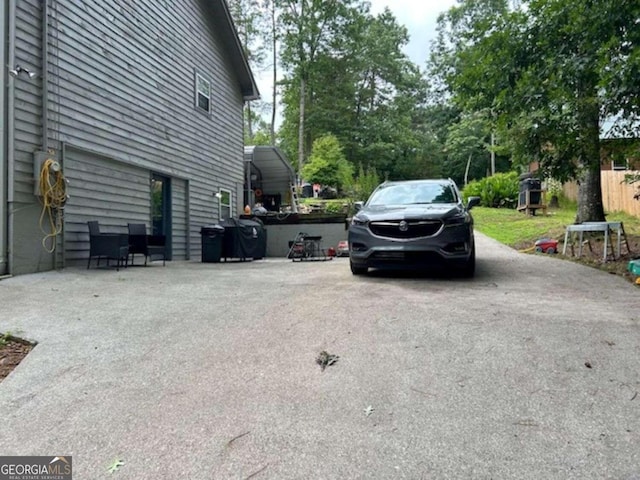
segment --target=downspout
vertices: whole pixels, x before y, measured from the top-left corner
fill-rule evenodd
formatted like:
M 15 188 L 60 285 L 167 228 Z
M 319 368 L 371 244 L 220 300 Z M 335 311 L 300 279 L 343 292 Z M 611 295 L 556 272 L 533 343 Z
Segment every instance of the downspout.
M 15 142 L 15 78 L 11 75 L 7 75 L 7 182 L 7 267 L 9 275 L 13 273 L 14 255 L 14 240 L 13 236 L 14 224 L 14 194 Z M 10 69 L 15 68 L 15 42 L 16 20 L 16 4 L 17 0 L 9 0 L 8 25 L 8 53 L 7 64 Z
M 48 40 L 49 36 L 48 21 L 48 0 L 43 0 L 42 5 L 42 68 L 41 72 L 42 90 L 42 152 L 48 152 L 48 63 L 49 57 Z

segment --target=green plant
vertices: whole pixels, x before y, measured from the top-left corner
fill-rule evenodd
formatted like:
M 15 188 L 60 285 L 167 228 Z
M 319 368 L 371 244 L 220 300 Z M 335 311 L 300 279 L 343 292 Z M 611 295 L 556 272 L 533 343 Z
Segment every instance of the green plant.
M 373 191 L 381 182 L 380 178 L 375 168 L 369 167 L 365 170 L 362 164 L 360 163 L 358 175 L 355 181 L 354 190 L 355 197 L 357 201 L 366 201 Z
M 470 196 L 479 196 L 481 199 L 481 205 L 486 207 L 499 208 L 515 208 L 519 194 L 518 175 L 515 171 L 506 173 L 500 173 L 478 180 L 470 182 L 463 190 L 463 198 L 467 201 Z
M 10 332 L 7 332 L 3 334 L 0 334 L 0 347 L 3 347 L 7 345 L 11 339 L 11 337 L 12 337 Z
M 345 209 L 342 203 L 334 202 L 327 202 L 325 205 L 325 212 L 328 213 L 333 214 L 337 214 L 344 213 Z

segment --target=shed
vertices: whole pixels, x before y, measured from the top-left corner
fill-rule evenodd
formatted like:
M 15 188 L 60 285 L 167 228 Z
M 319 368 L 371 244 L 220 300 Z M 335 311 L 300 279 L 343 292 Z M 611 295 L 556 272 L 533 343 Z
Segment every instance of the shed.
M 252 206 L 257 202 L 262 203 L 265 208 L 270 211 L 280 211 L 281 207 L 290 206 L 292 212 L 298 213 L 297 196 L 295 192 L 296 176 L 293 168 L 286 156 L 277 146 L 244 146 L 245 172 L 245 203 Z

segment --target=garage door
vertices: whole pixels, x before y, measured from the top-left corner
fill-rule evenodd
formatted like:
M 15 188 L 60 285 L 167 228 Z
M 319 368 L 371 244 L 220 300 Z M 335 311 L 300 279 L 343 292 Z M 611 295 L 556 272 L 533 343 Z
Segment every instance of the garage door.
M 143 223 L 149 226 L 151 215 L 150 184 L 150 171 L 85 152 L 69 149 L 65 152 L 64 165 L 65 176 L 69 182 L 67 189 L 70 196 L 65 208 L 64 232 L 65 248 L 65 264 L 70 265 L 77 264 L 81 261 L 86 262 L 89 249 L 88 221 L 98 220 L 102 232 L 119 233 L 127 233 L 127 223 Z

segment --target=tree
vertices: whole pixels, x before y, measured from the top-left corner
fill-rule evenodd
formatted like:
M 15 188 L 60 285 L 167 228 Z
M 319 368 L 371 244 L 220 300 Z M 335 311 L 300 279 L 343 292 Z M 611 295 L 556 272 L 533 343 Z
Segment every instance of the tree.
M 254 71 L 261 70 L 264 64 L 266 52 L 264 44 L 262 40 L 264 36 L 264 23 L 265 13 L 262 6 L 258 0 L 229 0 L 229 8 L 247 60 Z M 251 138 L 254 136 L 253 127 L 256 116 L 252 111 L 252 103 L 249 101 L 245 103 L 245 136 Z
M 479 179 L 487 176 L 487 167 L 489 158 L 488 139 L 490 135 L 491 127 L 483 111 L 463 115 L 459 122 L 450 125 L 446 142 L 447 160 L 444 166 L 445 175 L 452 178 L 459 184 L 467 185 L 470 180 Z
M 332 135 L 327 135 L 314 141 L 311 155 L 308 162 L 303 166 L 302 175 L 309 182 L 335 187 L 339 190 L 352 182 L 353 172 L 353 168 L 350 163 L 346 160 L 338 139 Z
M 340 38 L 348 23 L 349 7 L 353 0 L 276 0 L 282 11 L 281 18 L 285 33 L 283 37 L 283 48 L 281 56 L 284 65 L 292 71 L 298 84 L 299 111 L 298 136 L 298 170 L 301 171 L 305 158 L 304 140 L 305 128 L 305 110 L 307 99 L 307 85 L 313 72 L 313 66 L 317 59 L 322 53 L 333 49 L 333 43 Z
M 408 33 L 387 10 L 376 16 L 371 15 L 367 4 L 360 1 L 344 12 L 349 21 L 341 26 L 340 35 L 327 40 L 326 47 L 317 53 L 315 62 L 309 66 L 305 89 L 303 149 L 307 152 L 315 139 L 329 132 L 339 139 L 348 160 L 355 166 L 362 164 L 366 168 L 373 167 L 384 176 L 390 178 L 411 178 L 432 174 L 436 171 L 432 146 L 427 127 L 428 117 L 424 109 L 426 88 L 423 72 L 408 59 L 402 50 L 408 39 Z M 280 130 L 281 146 L 291 158 L 298 156 L 300 149 L 300 84 L 297 71 L 291 71 L 284 83 L 283 103 L 285 107 L 283 124 Z
M 439 19 L 440 37 L 431 63 L 458 106 L 469 111 L 488 108 L 495 114 L 501 137 L 508 140 L 515 162 L 539 161 L 543 173 L 562 180 L 577 177 L 579 186 L 577 222 L 604 220 L 600 179 L 600 156 L 599 139 L 601 122 L 613 112 L 618 112 L 625 119 L 637 118 L 638 110 L 637 88 L 630 79 L 628 66 L 622 67 L 620 59 L 627 58 L 638 66 L 637 41 L 638 2 L 603 0 L 595 2 L 574 2 L 570 0 L 531 0 L 523 3 L 522 7 L 510 10 L 506 0 L 465 0 Z M 613 55 L 607 48 L 615 45 Z
M 360 163 L 358 175 L 354 182 L 354 191 L 353 193 L 355 198 L 361 201 L 366 201 L 371 194 L 380 183 L 380 179 L 374 167 L 368 167 L 366 170 Z

